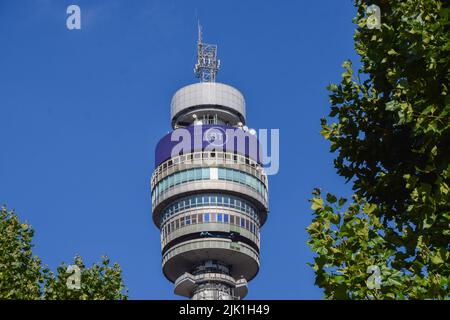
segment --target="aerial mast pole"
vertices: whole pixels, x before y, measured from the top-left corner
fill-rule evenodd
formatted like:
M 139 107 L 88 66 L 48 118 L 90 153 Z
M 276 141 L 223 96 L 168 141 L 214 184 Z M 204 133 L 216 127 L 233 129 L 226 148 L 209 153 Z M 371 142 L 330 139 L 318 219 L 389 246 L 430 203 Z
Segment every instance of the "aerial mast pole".
M 198 21 L 198 30 L 197 53 L 197 62 L 195 66 L 194 71 L 195 75 L 200 79 L 200 82 L 216 82 L 217 73 L 220 67 L 220 60 L 217 59 L 217 45 L 213 44 L 209 44 L 203 43 L 202 36 L 202 27 Z

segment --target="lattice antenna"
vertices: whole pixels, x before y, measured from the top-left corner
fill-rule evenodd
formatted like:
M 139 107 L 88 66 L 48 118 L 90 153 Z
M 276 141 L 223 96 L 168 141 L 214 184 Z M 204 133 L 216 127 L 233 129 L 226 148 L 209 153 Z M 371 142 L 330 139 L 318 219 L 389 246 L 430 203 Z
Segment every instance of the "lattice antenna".
M 202 36 L 202 27 L 198 21 L 198 31 L 197 54 L 197 62 L 194 69 L 194 72 L 201 82 L 215 82 L 216 80 L 217 73 L 220 67 L 220 60 L 217 59 L 217 45 L 203 43 Z

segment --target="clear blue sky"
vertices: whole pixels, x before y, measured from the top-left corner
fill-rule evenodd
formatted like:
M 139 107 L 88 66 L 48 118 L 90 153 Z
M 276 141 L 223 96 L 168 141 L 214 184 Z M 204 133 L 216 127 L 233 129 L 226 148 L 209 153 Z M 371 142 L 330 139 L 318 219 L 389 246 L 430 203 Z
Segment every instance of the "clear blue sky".
M 355 13 L 351 0 L 339 1 L 229 1 L 29 0 L 0 0 L 0 202 L 14 209 L 36 229 L 35 252 L 53 269 L 63 261 L 70 262 L 75 254 L 80 254 L 89 265 L 105 254 L 121 264 L 132 299 L 175 299 L 173 285 L 162 276 L 159 232 L 151 221 L 150 178 L 154 163 L 154 148 L 159 139 L 170 130 L 170 98 L 179 87 L 198 81 L 193 76 L 196 50 L 196 15 L 202 20 L 205 42 L 218 43 L 222 67 L 217 80 L 241 89 L 246 98 L 248 125 L 254 128 L 280 128 L 280 173 L 269 178 L 270 216 L 262 231 L 261 271 L 250 284 L 248 299 L 321 299 L 322 291 L 314 285 L 314 274 L 306 263 L 312 260 L 305 229 L 312 217 L 308 202 L 313 188 L 319 186 L 325 190 L 349 197 L 350 188 L 335 172 L 328 144 L 320 135 L 320 118 L 328 113 L 327 83 L 340 80 L 342 61 L 349 58 L 356 62 L 352 37 L 355 28 L 351 21 Z M 66 27 L 66 8 L 71 3 L 80 5 L 82 13 L 82 31 L 69 31 Z

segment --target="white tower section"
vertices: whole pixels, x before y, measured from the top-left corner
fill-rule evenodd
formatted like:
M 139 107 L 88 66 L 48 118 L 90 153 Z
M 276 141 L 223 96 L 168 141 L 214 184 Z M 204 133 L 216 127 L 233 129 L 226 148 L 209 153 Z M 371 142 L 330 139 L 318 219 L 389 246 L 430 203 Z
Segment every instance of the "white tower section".
M 194 119 L 202 120 L 202 124 L 215 124 L 235 126 L 240 122 L 244 125 L 246 121 L 245 101 L 243 96 L 240 91 L 228 85 L 214 82 L 202 82 L 186 86 L 180 89 L 174 94 L 171 104 L 171 119 L 173 128 L 184 127 L 193 123 Z

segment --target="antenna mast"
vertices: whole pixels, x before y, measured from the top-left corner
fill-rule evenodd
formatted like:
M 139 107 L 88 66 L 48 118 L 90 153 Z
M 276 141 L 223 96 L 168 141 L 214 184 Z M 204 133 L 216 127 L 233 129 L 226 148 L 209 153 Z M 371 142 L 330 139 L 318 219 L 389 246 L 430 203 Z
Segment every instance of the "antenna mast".
M 202 43 L 202 27 L 198 21 L 198 31 L 197 54 L 197 62 L 195 66 L 194 71 L 195 75 L 200 79 L 200 82 L 215 82 L 216 80 L 217 73 L 220 67 L 220 60 L 217 59 L 217 45 Z

